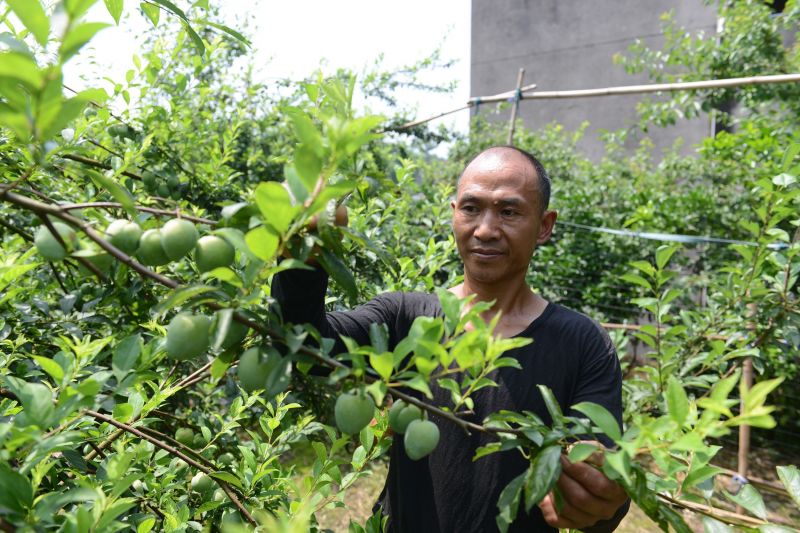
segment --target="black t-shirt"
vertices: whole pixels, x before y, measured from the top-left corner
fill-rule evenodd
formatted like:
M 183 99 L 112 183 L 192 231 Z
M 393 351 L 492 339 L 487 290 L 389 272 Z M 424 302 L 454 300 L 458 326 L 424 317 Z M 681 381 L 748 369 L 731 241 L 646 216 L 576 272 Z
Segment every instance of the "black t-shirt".
M 428 457 L 413 462 L 405 453 L 401 439 L 396 439 L 391 449 L 389 471 L 380 501 L 385 513 L 389 514 L 390 532 L 497 532 L 496 521 L 498 496 L 508 483 L 527 468 L 529 462 L 516 450 L 494 453 L 473 461 L 476 449 L 493 441 L 492 436 L 481 433 L 468 434 L 451 422 L 432 416 L 441 433 L 439 445 Z M 585 400 L 603 405 L 621 422 L 621 372 L 613 343 L 599 325 L 587 317 L 550 302 L 543 313 L 518 335 L 532 338 L 534 342 L 504 354 L 518 359 L 522 369 L 502 368 L 490 376 L 499 386 L 484 388 L 474 393 L 474 413 L 469 420 L 480 424 L 487 415 L 500 410 L 531 411 L 549 424 L 551 420 L 536 384 L 543 384 L 551 389 L 564 412 L 571 415 L 569 407 Z M 360 344 L 369 344 L 369 324 L 383 322 L 389 329 L 390 350 L 406 336 L 414 319 L 420 316 L 443 316 L 437 296 L 423 293 L 385 293 L 351 311 L 325 313 L 324 300 L 328 278 L 323 271 L 291 270 L 275 275 L 271 292 L 280 305 L 284 320 L 291 323 L 311 323 L 323 336 L 337 340 L 336 351 L 345 350 L 339 335 L 351 337 Z M 542 532 L 557 531 L 545 523 L 538 507 L 534 506 L 528 516 L 522 507 L 509 531 Z M 612 531 L 624 515 L 628 506 L 623 506 L 612 520 L 593 527 L 590 531 Z M 431 383 L 435 405 L 450 405 L 449 392 Z

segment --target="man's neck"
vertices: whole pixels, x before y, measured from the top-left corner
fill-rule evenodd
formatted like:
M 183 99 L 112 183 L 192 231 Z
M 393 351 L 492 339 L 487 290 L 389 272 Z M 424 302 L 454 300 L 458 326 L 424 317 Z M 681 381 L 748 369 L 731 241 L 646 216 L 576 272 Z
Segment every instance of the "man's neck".
M 486 322 L 491 321 L 497 313 L 501 313 L 501 319 L 497 326 L 497 333 L 506 336 L 513 336 L 525 329 L 530 323 L 541 315 L 548 303 L 545 299 L 534 293 L 526 283 L 524 277 L 502 283 L 481 283 L 471 279 L 465 274 L 465 282 L 449 290 L 461 298 L 476 295 L 470 306 L 477 302 L 483 302 L 494 301 L 493 306 L 481 315 Z

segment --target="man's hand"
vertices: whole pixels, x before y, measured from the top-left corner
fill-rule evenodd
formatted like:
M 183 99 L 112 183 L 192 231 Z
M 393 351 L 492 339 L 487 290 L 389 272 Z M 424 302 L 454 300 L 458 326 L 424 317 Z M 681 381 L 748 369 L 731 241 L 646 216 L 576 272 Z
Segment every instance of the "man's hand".
M 573 464 L 563 455 L 561 456 L 562 472 L 557 484 L 563 497 L 563 507 L 558 513 L 553 493 L 548 494 L 539 504 L 546 522 L 552 527 L 580 529 L 591 526 L 602 520 L 610 519 L 627 499 L 627 494 L 618 484 L 610 480 L 600 470 L 590 465 L 602 466 L 603 454 L 596 451 L 586 462 Z M 592 444 L 602 445 L 592 441 Z

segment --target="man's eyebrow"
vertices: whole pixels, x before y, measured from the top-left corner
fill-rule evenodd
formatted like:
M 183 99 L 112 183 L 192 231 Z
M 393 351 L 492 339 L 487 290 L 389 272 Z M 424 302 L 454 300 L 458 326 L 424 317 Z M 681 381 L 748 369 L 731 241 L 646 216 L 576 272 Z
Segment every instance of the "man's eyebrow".
M 518 207 L 525 203 L 523 199 L 516 197 L 511 197 L 507 198 L 503 198 L 493 202 L 502 206 Z M 482 198 L 471 193 L 465 193 L 459 198 L 459 202 L 480 202 L 484 201 Z

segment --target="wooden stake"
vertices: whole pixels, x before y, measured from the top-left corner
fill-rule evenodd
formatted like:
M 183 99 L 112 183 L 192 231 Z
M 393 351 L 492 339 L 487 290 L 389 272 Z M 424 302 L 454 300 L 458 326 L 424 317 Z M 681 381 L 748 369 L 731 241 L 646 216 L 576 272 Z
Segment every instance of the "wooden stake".
M 507 142 L 508 145 L 513 145 L 513 140 L 516 120 L 519 106 L 519 102 L 521 98 L 521 93 L 525 70 L 524 68 L 520 68 L 518 74 L 516 86 L 516 91 L 514 95 L 514 101 L 511 112 Z
M 747 479 L 748 467 L 748 459 L 750 448 L 751 427 L 746 424 L 739 427 L 739 435 L 737 465 L 737 472 L 742 478 Z M 743 363 L 742 384 L 740 393 L 742 397 L 740 400 L 740 413 L 743 413 L 745 408 L 744 399 L 745 393 L 750 390 L 753 384 L 753 363 L 751 357 L 746 357 Z M 756 314 L 756 307 L 753 302 L 748 305 L 748 315 L 752 317 Z M 744 512 L 738 504 L 736 508 L 739 513 Z

